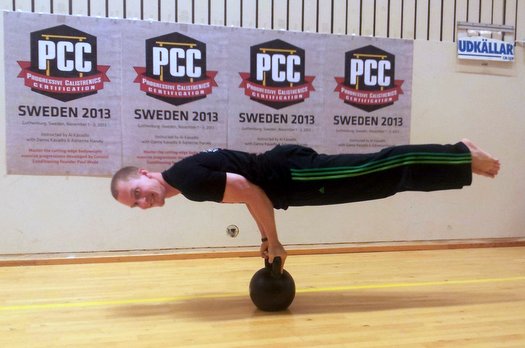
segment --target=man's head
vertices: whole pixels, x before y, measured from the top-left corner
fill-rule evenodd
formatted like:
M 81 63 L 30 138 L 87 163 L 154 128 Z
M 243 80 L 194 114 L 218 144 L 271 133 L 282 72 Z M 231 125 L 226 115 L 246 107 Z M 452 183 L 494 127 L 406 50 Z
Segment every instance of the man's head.
M 137 167 L 129 166 L 121 169 L 114 174 L 111 183 L 111 192 L 114 198 L 119 202 L 130 207 L 139 207 L 143 209 L 164 206 L 166 194 L 166 189 L 159 179 L 159 173 L 151 173 L 146 170 Z

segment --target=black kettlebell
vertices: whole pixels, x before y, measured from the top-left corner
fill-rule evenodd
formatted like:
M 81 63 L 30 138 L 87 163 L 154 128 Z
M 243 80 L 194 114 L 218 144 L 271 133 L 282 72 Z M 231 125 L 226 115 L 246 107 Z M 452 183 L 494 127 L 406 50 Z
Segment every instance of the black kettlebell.
M 287 309 L 293 301 L 295 296 L 295 283 L 291 275 L 285 270 L 281 274 L 281 268 L 282 262 L 280 257 L 275 257 L 273 263 L 269 263 L 268 259 L 265 259 L 265 267 L 257 271 L 253 276 L 249 285 L 250 297 L 255 306 L 264 311 L 279 311 Z

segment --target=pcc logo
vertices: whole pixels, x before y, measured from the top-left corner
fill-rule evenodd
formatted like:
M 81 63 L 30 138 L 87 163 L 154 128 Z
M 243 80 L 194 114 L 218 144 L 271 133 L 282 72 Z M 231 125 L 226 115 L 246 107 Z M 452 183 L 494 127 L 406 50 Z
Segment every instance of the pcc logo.
M 278 109 L 302 102 L 310 96 L 310 92 L 315 90 L 312 84 L 315 76 L 305 76 L 305 52 L 304 50 L 281 40 L 273 40 L 250 48 L 250 73 L 243 72 L 239 73 L 243 81 L 239 87 L 244 88 L 245 95 L 249 96 L 250 99 L 273 108 Z
M 214 79 L 218 71 L 207 71 L 206 64 L 206 44 L 176 32 L 146 40 L 146 67 L 133 67 L 138 75 L 134 82 L 140 84 L 140 89 L 149 96 L 177 106 L 205 98 L 217 84 Z
M 110 65 L 97 65 L 97 50 L 96 37 L 66 25 L 58 26 L 30 33 L 30 47 L 31 61 L 17 61 L 22 70 L 18 77 L 24 79 L 25 85 L 33 91 L 64 102 L 73 100 L 95 94 L 104 88 L 104 82 L 110 82 L 106 74 Z
M 339 98 L 346 103 L 368 112 L 380 109 L 391 105 L 399 99 L 399 95 L 404 93 L 401 89 L 404 80 L 395 80 L 395 56 L 374 46 L 370 45 L 354 50 L 345 53 L 345 77 L 335 77 L 337 84 L 335 91 L 339 93 Z

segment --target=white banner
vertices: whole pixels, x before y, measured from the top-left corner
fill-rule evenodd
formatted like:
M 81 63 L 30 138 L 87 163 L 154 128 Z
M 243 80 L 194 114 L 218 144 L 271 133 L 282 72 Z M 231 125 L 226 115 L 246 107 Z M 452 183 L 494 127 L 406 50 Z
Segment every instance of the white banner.
M 187 155 L 213 147 L 224 147 L 261 153 L 277 144 L 296 143 L 311 146 L 324 153 L 369 152 L 386 146 L 409 142 L 412 86 L 412 66 L 413 44 L 409 40 L 386 39 L 320 34 L 69 16 L 4 12 L 6 98 L 7 166 L 9 174 L 84 175 L 109 175 L 123 165 L 145 166 L 151 170 L 162 170 Z
M 93 175 L 110 175 L 121 163 L 121 138 L 120 134 L 121 94 L 122 83 L 120 70 L 121 34 L 115 21 L 76 17 L 4 12 L 5 65 L 7 168 L 8 174 Z
M 297 143 L 310 146 L 320 151 L 329 153 L 368 152 L 390 145 L 408 143 L 410 126 L 413 41 L 288 32 L 263 31 L 252 29 L 236 29 L 235 45 L 231 45 L 233 66 L 238 67 L 241 80 L 240 86 L 231 83 L 229 97 L 229 146 L 233 148 L 244 148 L 254 152 L 258 152 L 280 143 Z
M 121 24 L 126 34 L 123 38 L 123 81 L 126 81 L 122 96 L 122 120 L 123 162 L 127 165 L 132 164 L 159 171 L 165 169 L 174 162 L 193 153 L 211 148 L 227 146 L 227 120 L 228 116 L 227 73 L 228 66 L 227 37 L 224 33 L 212 27 L 180 25 L 147 22 L 125 21 Z

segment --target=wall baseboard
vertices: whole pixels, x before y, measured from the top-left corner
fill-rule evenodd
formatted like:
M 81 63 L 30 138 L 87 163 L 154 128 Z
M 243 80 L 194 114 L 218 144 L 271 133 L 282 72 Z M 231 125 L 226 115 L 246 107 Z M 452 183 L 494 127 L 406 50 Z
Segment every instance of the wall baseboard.
M 0 255 L 0 267 L 78 264 L 124 262 L 158 261 L 188 259 L 217 258 L 246 257 L 255 257 L 259 255 L 257 246 L 252 247 L 232 248 L 175 249 L 155 250 L 139 250 L 96 252 L 62 253 L 30 254 L 26 255 Z M 382 252 L 416 251 L 503 247 L 525 247 L 525 237 L 523 238 L 509 238 L 461 240 L 420 241 L 398 242 L 343 243 L 331 244 L 313 244 L 285 245 L 289 255 L 304 255 L 349 253 Z

